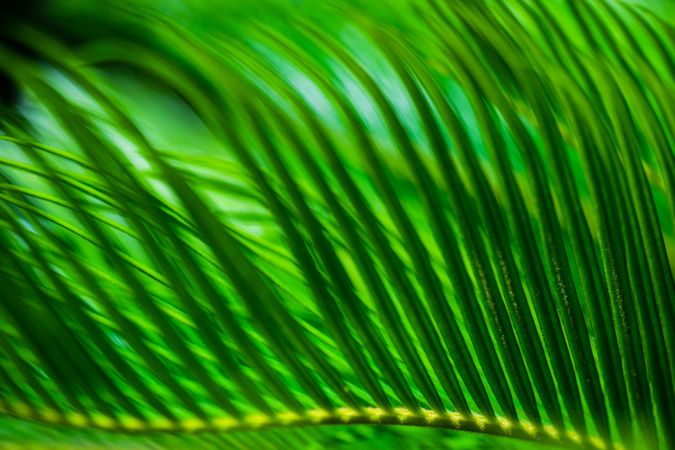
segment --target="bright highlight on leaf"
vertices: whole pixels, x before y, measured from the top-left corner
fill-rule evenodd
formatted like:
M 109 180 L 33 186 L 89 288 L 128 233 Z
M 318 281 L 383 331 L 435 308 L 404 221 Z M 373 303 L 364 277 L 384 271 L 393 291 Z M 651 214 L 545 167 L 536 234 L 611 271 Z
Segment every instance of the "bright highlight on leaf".
M 74 2 L 54 0 L 25 7 L 10 1 L 0 21 L 0 448 L 69 448 L 74 441 L 97 447 L 224 448 L 394 448 L 398 439 L 409 439 L 404 448 L 451 448 L 471 433 L 509 437 L 489 445 L 613 449 L 666 449 L 675 447 L 675 289 L 672 260 L 675 254 L 675 29 L 662 10 L 607 0 L 402 0 L 386 4 L 364 0 L 235 2 Z

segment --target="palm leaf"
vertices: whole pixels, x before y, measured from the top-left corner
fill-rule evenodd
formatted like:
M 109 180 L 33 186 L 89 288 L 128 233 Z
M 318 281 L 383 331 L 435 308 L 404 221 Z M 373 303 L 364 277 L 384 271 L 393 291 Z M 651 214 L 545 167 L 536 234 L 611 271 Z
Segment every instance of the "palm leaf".
M 0 223 L 2 299 L 0 306 L 0 399 L 3 445 L 53 445 L 278 448 L 395 446 L 395 440 L 442 445 L 510 445 L 442 433 L 448 428 L 561 446 L 595 448 L 671 448 L 675 443 L 671 424 L 675 406 L 675 290 L 671 260 L 675 203 L 674 28 L 649 10 L 607 1 L 423 0 L 394 3 L 386 11 L 367 2 L 231 4 L 181 6 L 162 12 L 136 4 L 108 5 L 99 11 L 56 1 L 43 18 L 18 15 L 6 26 L 0 48 L 4 84 L 22 96 L 0 114 Z

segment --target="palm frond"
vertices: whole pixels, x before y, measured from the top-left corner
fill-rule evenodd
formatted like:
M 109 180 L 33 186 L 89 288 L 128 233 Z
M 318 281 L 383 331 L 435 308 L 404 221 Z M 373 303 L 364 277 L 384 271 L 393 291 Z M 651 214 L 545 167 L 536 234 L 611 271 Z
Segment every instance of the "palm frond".
M 17 20 L 7 26 L 0 48 L 1 74 L 21 88 L 22 100 L 0 113 L 0 282 L 0 409 L 4 415 L 0 442 L 30 442 L 33 427 L 68 428 L 43 445 L 90 437 L 91 445 L 230 446 L 245 448 L 325 447 L 341 433 L 347 443 L 369 446 L 406 433 L 399 429 L 313 428 L 308 425 L 409 425 L 480 432 L 556 445 L 596 448 L 671 448 L 675 443 L 671 424 L 675 411 L 675 289 L 672 266 L 675 213 L 674 29 L 647 9 L 608 1 L 570 0 L 423 0 L 393 3 L 386 11 L 365 2 L 268 2 L 251 8 L 223 3 L 224 15 L 202 5 L 162 13 L 135 3 L 106 7 L 106 18 L 82 6 L 56 22 Z M 445 437 L 428 433 L 440 447 Z

